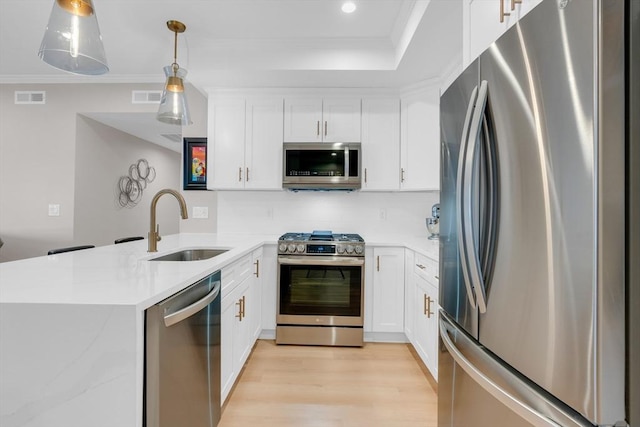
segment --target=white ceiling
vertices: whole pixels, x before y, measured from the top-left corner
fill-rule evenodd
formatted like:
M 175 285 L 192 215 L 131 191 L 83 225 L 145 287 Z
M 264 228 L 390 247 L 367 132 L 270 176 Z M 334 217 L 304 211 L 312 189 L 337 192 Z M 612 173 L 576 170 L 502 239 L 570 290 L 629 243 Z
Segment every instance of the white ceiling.
M 77 76 L 52 68 L 36 57 L 54 0 L 0 0 L 0 83 L 111 82 L 162 83 L 164 79 L 162 68 L 173 61 L 173 33 L 166 28 L 166 20 L 177 19 L 186 24 L 187 30 L 178 37 L 178 64 L 188 70 L 187 81 L 199 89 L 227 87 L 403 87 L 426 80 L 442 78 L 452 66 L 461 62 L 462 36 L 462 0 L 353 0 L 358 9 L 352 14 L 344 14 L 340 8 L 344 0 L 93 0 L 104 43 L 110 71 L 103 76 Z

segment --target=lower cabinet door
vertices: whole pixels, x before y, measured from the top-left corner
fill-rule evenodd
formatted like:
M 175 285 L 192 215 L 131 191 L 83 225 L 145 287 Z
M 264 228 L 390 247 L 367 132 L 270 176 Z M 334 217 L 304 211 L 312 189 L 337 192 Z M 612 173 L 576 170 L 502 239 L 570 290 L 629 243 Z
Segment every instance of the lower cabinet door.
M 436 287 L 421 276 L 416 275 L 415 298 L 415 312 L 416 316 L 415 320 L 414 343 L 416 350 L 431 373 L 433 378 L 437 380 L 438 355 L 437 351 L 438 341 L 438 291 Z
M 240 309 L 235 305 L 236 301 L 233 295 L 229 295 L 222 299 L 221 314 L 221 403 L 224 403 L 233 385 L 236 376 L 234 372 L 233 354 L 234 340 L 234 331 L 236 320 L 236 315 Z
M 377 332 L 404 333 L 404 248 L 374 248 L 373 255 L 373 279 L 373 302 L 372 331 Z

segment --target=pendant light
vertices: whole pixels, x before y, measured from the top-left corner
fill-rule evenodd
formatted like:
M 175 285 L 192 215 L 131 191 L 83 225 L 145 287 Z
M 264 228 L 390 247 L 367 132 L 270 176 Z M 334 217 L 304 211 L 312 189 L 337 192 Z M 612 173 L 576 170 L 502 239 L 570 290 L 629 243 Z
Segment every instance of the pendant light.
M 165 87 L 161 97 L 159 110 L 157 116 L 157 120 L 165 123 L 177 125 L 189 125 L 192 123 L 190 119 L 184 88 L 184 79 L 187 73 L 185 69 L 179 67 L 177 63 L 177 39 L 178 33 L 182 33 L 186 30 L 186 26 L 182 23 L 171 19 L 167 24 L 168 29 L 174 33 L 174 60 L 172 64 L 163 68 L 167 78 Z
M 109 69 L 94 7 L 91 0 L 55 0 L 52 10 L 38 54 L 43 61 L 58 69 L 76 74 L 91 75 L 98 75 L 106 73 Z

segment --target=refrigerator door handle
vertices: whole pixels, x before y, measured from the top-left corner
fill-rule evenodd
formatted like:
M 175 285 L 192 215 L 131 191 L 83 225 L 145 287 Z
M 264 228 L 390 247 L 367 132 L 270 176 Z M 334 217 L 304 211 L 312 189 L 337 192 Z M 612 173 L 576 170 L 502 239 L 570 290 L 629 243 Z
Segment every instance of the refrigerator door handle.
M 473 112 L 474 106 L 476 102 L 478 89 L 476 85 L 471 94 L 463 127 L 460 148 L 460 153 L 458 161 L 457 177 L 456 182 L 456 224 L 458 240 L 458 245 L 464 282 L 466 287 L 467 294 L 471 307 L 476 308 L 477 306 L 476 298 L 471 285 L 468 263 L 468 256 L 466 249 L 464 234 L 464 224 L 463 211 L 464 207 L 462 198 L 464 185 L 464 169 L 466 162 L 468 147 L 468 142 L 469 128 Z
M 479 385 L 504 405 L 513 411 L 528 422 L 537 427 L 588 427 L 593 425 L 576 413 L 572 413 L 563 408 L 534 389 L 491 356 L 476 342 L 470 338 L 461 330 L 457 328 L 444 311 L 440 310 L 439 330 L 442 341 L 447 350 L 457 364 Z M 456 343 L 452 340 L 451 335 L 455 335 Z
M 473 176 L 477 142 L 481 131 L 488 94 L 487 81 L 483 80 L 480 85 L 474 111 L 473 117 L 469 128 L 468 139 L 466 146 L 464 173 L 463 181 L 465 185 L 462 186 L 463 224 L 462 236 L 465 246 L 465 252 L 468 257 L 468 262 L 469 272 L 475 293 L 478 308 L 480 313 L 486 313 L 486 296 L 484 280 L 481 272 L 477 246 L 474 240 L 472 198 L 474 186 L 473 183 Z

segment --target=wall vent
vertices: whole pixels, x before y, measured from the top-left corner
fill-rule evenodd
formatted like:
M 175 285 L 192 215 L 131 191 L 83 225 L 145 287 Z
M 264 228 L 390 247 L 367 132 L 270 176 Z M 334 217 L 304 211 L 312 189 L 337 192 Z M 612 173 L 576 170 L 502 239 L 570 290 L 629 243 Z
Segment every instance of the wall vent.
M 180 134 L 162 134 L 160 135 L 172 142 L 178 143 L 182 142 L 182 135 Z
M 46 104 L 46 91 L 15 91 L 15 104 Z
M 148 91 L 132 90 L 132 104 L 156 104 L 160 102 L 162 94 L 162 91 Z

